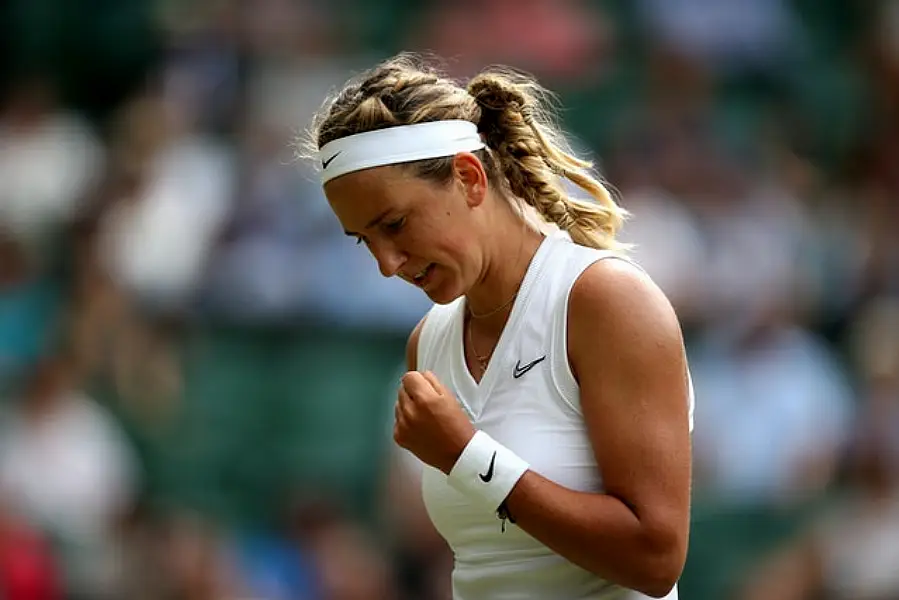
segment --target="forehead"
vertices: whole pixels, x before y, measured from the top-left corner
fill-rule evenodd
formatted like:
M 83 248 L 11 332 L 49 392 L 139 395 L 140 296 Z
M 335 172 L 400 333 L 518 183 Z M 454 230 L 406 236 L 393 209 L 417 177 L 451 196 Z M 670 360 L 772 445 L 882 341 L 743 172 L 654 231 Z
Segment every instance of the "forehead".
M 434 186 L 421 178 L 412 176 L 402 169 L 391 166 L 368 169 L 348 174 L 337 178 L 327 183 L 323 188 L 332 209 L 346 229 L 356 231 L 363 229 L 369 220 L 387 211 L 407 209 L 435 193 Z

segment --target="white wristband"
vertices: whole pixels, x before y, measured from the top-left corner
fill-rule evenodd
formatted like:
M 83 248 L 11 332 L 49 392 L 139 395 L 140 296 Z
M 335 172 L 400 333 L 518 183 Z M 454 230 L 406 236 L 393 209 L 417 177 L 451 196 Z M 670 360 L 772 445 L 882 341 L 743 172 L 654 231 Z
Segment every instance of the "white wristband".
M 486 503 L 492 511 L 497 510 L 529 467 L 528 463 L 508 449 L 494 440 L 483 431 L 477 431 L 465 448 L 449 474 L 448 481 L 456 490 L 470 497 L 479 499 Z

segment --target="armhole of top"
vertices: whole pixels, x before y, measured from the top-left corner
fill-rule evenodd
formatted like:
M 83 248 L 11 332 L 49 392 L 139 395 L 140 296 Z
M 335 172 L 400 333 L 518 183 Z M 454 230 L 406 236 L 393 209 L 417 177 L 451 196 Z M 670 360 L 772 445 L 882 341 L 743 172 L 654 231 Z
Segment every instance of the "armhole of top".
M 687 366 L 688 396 L 689 405 L 688 410 L 689 430 L 692 435 L 694 426 L 695 400 L 695 390 L 692 375 L 688 364 Z
M 453 304 L 444 306 L 435 304 L 426 314 L 420 331 L 416 353 L 417 370 L 420 371 L 432 370 L 434 366 L 431 361 L 434 354 L 434 349 L 442 331 L 444 330 L 444 323 L 451 317 Z
M 579 385 L 572 370 L 569 357 L 567 340 L 568 334 L 568 317 L 570 305 L 570 294 L 575 284 L 587 269 L 597 262 L 608 259 L 615 259 L 622 260 L 631 265 L 642 270 L 637 264 L 625 257 L 610 251 L 603 251 L 584 264 L 580 270 L 569 282 L 560 301 L 561 306 L 554 312 L 552 339 L 552 356 L 551 371 L 552 379 L 557 391 L 567 406 L 577 414 L 582 416 Z
M 434 336 L 432 332 L 435 319 L 435 311 L 433 307 L 425 315 L 419 333 L 416 351 L 416 370 L 422 371 L 427 369 L 428 360 L 432 354 L 432 349 Z

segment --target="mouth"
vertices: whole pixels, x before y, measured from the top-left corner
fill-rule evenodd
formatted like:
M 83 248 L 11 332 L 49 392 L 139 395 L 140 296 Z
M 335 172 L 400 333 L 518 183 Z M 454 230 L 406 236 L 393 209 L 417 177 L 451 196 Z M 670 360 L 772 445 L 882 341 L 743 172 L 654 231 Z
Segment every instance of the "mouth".
M 411 278 L 411 282 L 415 285 L 424 288 L 436 264 L 431 263 Z

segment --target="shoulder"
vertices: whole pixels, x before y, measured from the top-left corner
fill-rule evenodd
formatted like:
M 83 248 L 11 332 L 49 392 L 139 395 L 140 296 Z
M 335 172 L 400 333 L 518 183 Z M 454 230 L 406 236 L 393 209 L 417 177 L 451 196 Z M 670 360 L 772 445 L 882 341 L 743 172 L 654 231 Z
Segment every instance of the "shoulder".
M 409 335 L 406 346 L 406 361 L 408 370 L 413 371 L 417 370 L 419 341 L 421 336 L 421 332 L 428 317 L 427 313 L 418 323 Z
M 570 292 L 568 317 L 569 349 L 573 360 L 586 355 L 595 356 L 597 341 L 602 339 L 602 347 L 612 349 L 618 357 L 628 348 L 644 350 L 652 355 L 671 353 L 682 354 L 682 338 L 680 326 L 673 307 L 664 293 L 645 272 L 629 261 L 616 258 L 595 261 L 585 269 L 575 282 Z M 608 353 L 602 360 L 609 360 Z
M 434 351 L 435 344 L 439 343 L 460 313 L 465 297 L 461 297 L 447 304 L 434 304 L 416 326 L 408 338 L 406 350 L 407 362 L 410 370 L 417 370 L 419 357 L 426 357 Z

